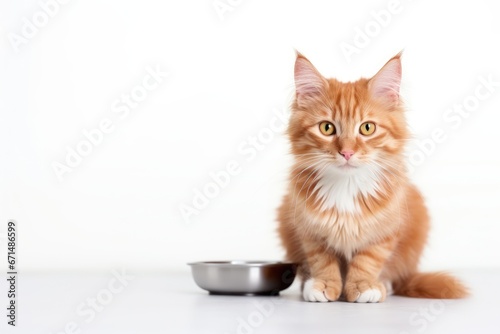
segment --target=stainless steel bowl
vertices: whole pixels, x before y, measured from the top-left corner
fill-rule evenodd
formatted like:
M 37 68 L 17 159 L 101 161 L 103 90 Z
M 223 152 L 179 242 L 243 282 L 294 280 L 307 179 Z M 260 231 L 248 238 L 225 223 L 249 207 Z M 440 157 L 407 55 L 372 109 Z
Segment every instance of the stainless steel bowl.
M 212 262 L 200 262 L 188 263 L 191 267 L 194 280 L 199 287 L 208 291 L 212 294 L 237 295 L 277 295 L 292 284 L 297 270 L 297 265 L 293 263 L 260 261 L 214 261 Z

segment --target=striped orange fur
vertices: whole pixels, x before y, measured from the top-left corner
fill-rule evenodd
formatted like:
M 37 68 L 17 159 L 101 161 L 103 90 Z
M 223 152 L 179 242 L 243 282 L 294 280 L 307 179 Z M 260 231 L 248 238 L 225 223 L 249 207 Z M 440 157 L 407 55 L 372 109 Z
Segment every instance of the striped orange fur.
M 303 295 L 305 300 L 323 302 L 344 299 L 351 302 L 379 302 L 384 300 L 389 288 L 396 294 L 413 297 L 440 298 L 461 298 L 467 295 L 467 289 L 456 279 L 444 273 L 419 274 L 417 267 L 429 231 L 429 217 L 421 194 L 409 180 L 403 156 L 404 147 L 409 135 L 399 91 L 401 76 L 401 64 L 400 53 L 394 57 L 372 78 L 346 83 L 324 78 L 304 56 L 297 54 L 295 69 L 296 96 L 292 105 L 292 114 L 288 129 L 294 159 L 288 191 L 278 212 L 279 230 L 288 260 L 300 263 L 299 273 L 303 280 Z

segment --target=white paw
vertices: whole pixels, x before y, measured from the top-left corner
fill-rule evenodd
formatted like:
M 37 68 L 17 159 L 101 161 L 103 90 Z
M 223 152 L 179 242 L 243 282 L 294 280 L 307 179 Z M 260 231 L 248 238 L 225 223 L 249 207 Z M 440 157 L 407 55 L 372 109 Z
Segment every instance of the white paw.
M 326 297 L 323 291 L 324 290 L 319 290 L 314 287 L 315 283 L 315 279 L 308 279 L 304 284 L 303 293 L 303 297 L 305 301 L 312 302 L 327 302 L 329 301 Z
M 378 289 L 368 289 L 360 294 L 356 300 L 356 302 L 361 303 L 375 303 L 380 301 L 382 297 L 382 292 Z

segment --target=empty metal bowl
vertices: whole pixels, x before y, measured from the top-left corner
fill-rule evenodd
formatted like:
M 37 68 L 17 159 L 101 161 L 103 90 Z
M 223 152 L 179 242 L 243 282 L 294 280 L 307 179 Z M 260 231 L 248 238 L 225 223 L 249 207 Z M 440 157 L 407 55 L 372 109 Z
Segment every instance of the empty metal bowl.
M 199 287 L 208 291 L 212 294 L 237 295 L 277 295 L 292 284 L 297 270 L 297 264 L 284 262 L 252 261 L 214 261 L 212 262 L 200 262 L 188 263 L 191 267 L 194 280 Z

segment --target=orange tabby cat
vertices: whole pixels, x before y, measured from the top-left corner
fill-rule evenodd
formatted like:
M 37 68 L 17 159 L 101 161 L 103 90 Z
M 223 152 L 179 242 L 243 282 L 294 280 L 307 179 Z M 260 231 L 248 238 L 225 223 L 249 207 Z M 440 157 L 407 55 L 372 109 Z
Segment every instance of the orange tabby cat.
M 403 107 L 399 94 L 401 75 L 400 54 L 390 59 L 374 77 L 346 83 L 324 78 L 304 56 L 298 53 L 295 65 L 295 80 L 296 92 L 288 132 L 295 161 L 291 174 L 288 192 L 279 210 L 279 232 L 289 260 L 300 264 L 299 273 L 303 280 L 303 296 L 306 301 L 323 302 L 338 300 L 341 296 L 350 302 L 382 302 L 388 293 L 413 297 L 442 298 L 459 298 L 467 296 L 467 289 L 456 279 L 444 273 L 418 273 L 417 266 L 428 234 L 429 218 L 422 196 L 407 176 L 403 154 L 405 143 L 409 137 Z

